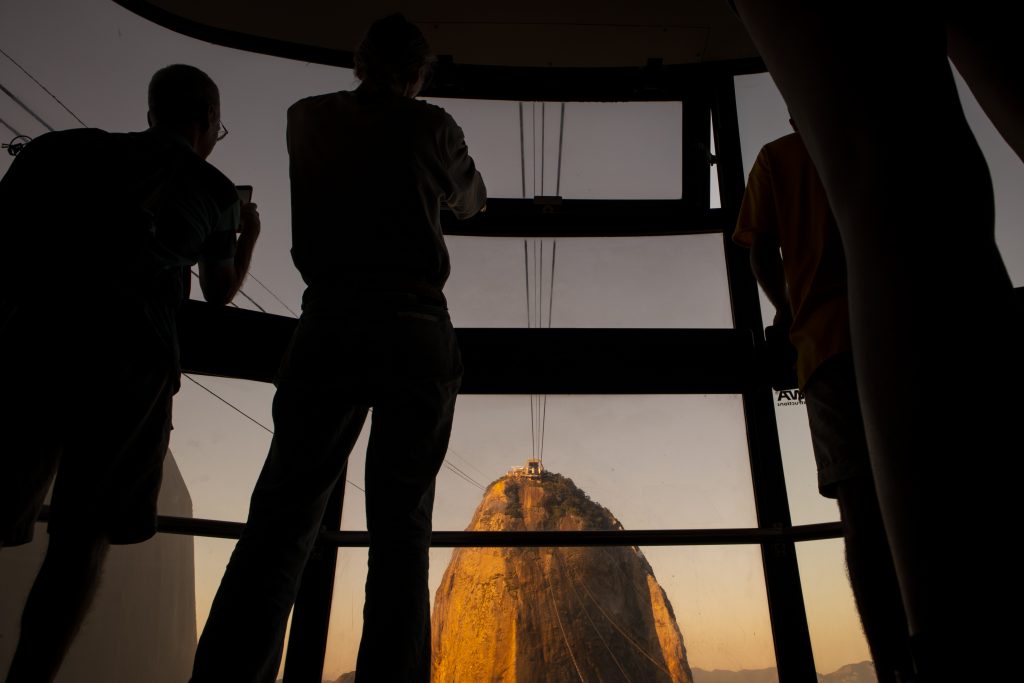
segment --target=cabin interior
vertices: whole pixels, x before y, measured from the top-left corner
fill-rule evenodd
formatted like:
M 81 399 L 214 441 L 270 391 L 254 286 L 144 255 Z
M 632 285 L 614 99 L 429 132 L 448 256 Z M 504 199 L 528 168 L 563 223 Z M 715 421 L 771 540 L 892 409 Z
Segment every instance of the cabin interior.
M 760 145 L 789 132 L 785 106 L 730 4 L 721 0 L 485 3 L 451 0 L 354 4 L 309 0 L 274 3 L 186 0 L 46 1 L 50 17 L 34 33 L 60 67 L 39 61 L 13 35 L 44 21 L 28 0 L 19 0 L 0 36 L 22 64 L 93 126 L 118 128 L 120 118 L 99 119 L 100 101 L 143 100 L 141 85 L 127 95 L 88 70 L 136 51 L 142 72 L 177 60 L 206 68 L 221 85 L 225 122 L 250 151 L 222 167 L 235 182 L 253 184 L 269 238 L 259 245 L 245 299 L 229 309 L 190 300 L 181 313 L 181 343 L 187 380 L 178 399 L 157 539 L 114 555 L 103 593 L 59 681 L 184 680 L 216 581 L 244 521 L 247 497 L 269 442 L 272 377 L 294 326 L 302 286 L 288 259 L 284 109 L 299 96 L 352 85 L 352 51 L 371 20 L 395 10 L 420 24 L 439 59 L 423 97 L 448 109 L 461 124 L 490 190 L 487 212 L 462 223 L 442 216 L 454 266 L 448 297 L 466 369 L 448 463 L 439 480 L 432 563 L 439 578 L 454 548 L 634 546 L 643 550 L 674 606 L 697 683 L 714 671 L 776 669 L 779 681 L 806 682 L 868 658 L 845 577 L 835 506 L 817 496 L 803 406 L 792 380 L 773 389 L 763 330 L 773 315 L 750 270 L 747 252 L 730 241 L 750 165 Z M 334 496 L 294 610 L 280 677 L 287 683 L 333 681 L 354 668 L 368 537 L 360 510 L 364 435 Z M 464 531 L 484 490 L 513 464 L 525 464 L 524 476 L 560 471 L 618 517 L 624 528 L 616 531 Z M 1017 195 L 1024 171 L 964 92 L 965 107 L 994 173 L 1000 246 L 1016 287 L 1024 283 L 1024 205 Z M 20 604 L 41 554 L 42 532 L 33 547 L 0 551 L 0 671 L 11 653 Z M 45 123 L 64 128 L 66 113 L 5 62 L 0 76 Z M 1 101 L 0 118 L 13 134 L 44 131 L 11 101 Z M 130 592 L 133 582 L 164 587 L 146 599 Z M 62 79 L 92 80 L 90 86 L 63 85 Z M 272 177 L 259 164 L 278 165 Z

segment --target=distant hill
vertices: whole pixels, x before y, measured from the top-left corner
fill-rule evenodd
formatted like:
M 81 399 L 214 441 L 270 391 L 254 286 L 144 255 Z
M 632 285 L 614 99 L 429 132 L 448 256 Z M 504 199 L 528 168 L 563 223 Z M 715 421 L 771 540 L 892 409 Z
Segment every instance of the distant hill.
M 774 668 L 732 671 L 715 669 L 710 671 L 697 668 L 692 669 L 694 683 L 779 683 L 778 671 Z
M 822 683 L 876 683 L 877 681 L 873 664 L 871 661 L 865 661 L 854 664 L 849 664 L 844 666 L 832 673 L 824 675 L 819 674 L 819 681 Z
M 780 683 L 776 668 L 734 671 L 720 670 L 706 670 L 693 668 L 693 683 Z M 818 683 L 877 683 L 873 664 L 869 660 L 857 663 L 845 665 L 834 672 L 827 674 L 818 674 Z
M 434 683 L 516 683 L 530 680 L 545 683 L 608 682 L 627 679 L 649 683 L 692 683 L 682 636 L 670 603 L 642 552 L 634 547 L 576 548 L 463 548 L 455 550 L 436 594 L 432 619 Z M 611 530 L 623 528 L 613 515 L 560 474 L 545 472 L 541 477 L 506 476 L 489 485 L 468 530 Z

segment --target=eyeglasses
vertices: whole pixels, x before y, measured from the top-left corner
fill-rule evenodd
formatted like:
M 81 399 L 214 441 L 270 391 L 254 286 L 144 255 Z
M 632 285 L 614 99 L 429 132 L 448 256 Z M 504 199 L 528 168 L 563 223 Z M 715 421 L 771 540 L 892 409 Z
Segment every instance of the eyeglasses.
M 219 141 L 223 140 L 228 134 L 229 132 L 222 122 L 218 123 L 219 128 L 216 140 Z

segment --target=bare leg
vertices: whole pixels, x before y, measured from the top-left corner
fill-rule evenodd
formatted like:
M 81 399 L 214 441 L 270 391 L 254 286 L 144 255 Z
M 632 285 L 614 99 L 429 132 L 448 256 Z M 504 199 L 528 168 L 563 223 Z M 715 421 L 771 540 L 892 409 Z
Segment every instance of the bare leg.
M 846 480 L 836 486 L 843 525 L 847 564 L 851 585 L 875 667 L 878 683 L 898 683 L 897 672 L 906 680 L 913 670 L 910 650 L 909 635 L 898 582 L 873 483 L 869 478 Z
M 1021 333 L 1013 312 L 1012 287 L 994 244 L 993 197 L 987 167 L 962 114 L 946 55 L 945 18 L 929 15 L 927 3 L 805 3 L 789 0 L 771 3 L 738 0 L 738 10 L 786 100 L 825 185 L 842 234 L 848 265 L 850 310 L 856 369 L 874 477 L 909 622 L 918 649 L 921 680 L 943 680 L 951 652 L 1010 652 L 1009 634 L 991 625 L 994 606 L 1019 602 L 1019 580 L 994 552 L 985 530 L 1006 539 L 1019 515 L 1010 504 L 1016 495 L 1003 465 L 1021 448 L 1017 426 L 1021 413 Z M 997 662 L 983 655 L 974 673 L 984 681 Z M 973 398 L 956 396 L 957 382 L 969 386 Z
M 70 535 L 53 535 L 50 539 L 46 555 L 23 611 L 20 638 L 7 678 L 8 683 L 46 683 L 53 680 L 94 598 L 102 567 L 109 545 L 104 538 L 82 538 Z

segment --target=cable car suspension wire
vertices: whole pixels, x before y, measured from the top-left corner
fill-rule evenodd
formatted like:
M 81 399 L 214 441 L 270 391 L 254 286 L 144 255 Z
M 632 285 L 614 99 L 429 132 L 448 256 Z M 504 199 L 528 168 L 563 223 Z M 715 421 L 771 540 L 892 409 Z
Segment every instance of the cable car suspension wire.
M 48 124 L 37 114 L 9 90 L 0 83 L 0 91 L 7 95 L 12 101 L 34 118 L 50 132 L 54 131 L 54 128 Z
M 88 127 L 71 109 L 52 92 L 29 72 L 25 68 L 6 52 L 0 48 L 0 53 L 11 62 L 62 107 L 84 127 Z

